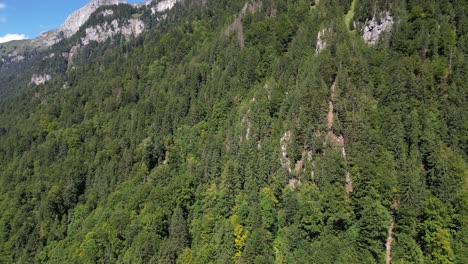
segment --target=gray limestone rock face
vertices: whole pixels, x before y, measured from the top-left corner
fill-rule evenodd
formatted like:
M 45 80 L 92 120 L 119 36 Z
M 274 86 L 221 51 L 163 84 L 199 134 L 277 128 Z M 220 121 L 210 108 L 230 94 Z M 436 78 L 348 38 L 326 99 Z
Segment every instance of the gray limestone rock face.
M 38 74 L 33 74 L 33 75 L 31 79 L 31 83 L 34 83 L 36 85 L 40 85 L 45 83 L 51 79 L 51 76 L 46 74 L 42 75 Z
M 122 3 L 127 3 L 127 1 L 119 0 L 93 0 L 87 4 L 83 7 L 74 12 L 70 15 L 68 17 L 63 25 L 58 29 L 63 32 L 65 38 L 68 38 L 78 31 L 81 26 L 87 21 L 92 13 L 96 11 L 99 7 L 107 5 L 116 5 Z
M 180 1 L 181 0 L 160 0 L 162 1 L 158 1 L 158 2 L 155 6 L 151 7 L 151 10 L 152 14 L 165 12 L 166 11 L 172 9 L 176 3 Z M 156 0 L 147 0 L 144 4 L 147 6 L 151 5 Z
M 165 1 L 160 1 L 157 6 L 157 10 L 158 12 L 162 12 L 168 10 L 168 9 L 172 9 L 175 4 L 178 1 L 176 0 L 163 0 Z
M 325 37 L 329 31 L 330 30 L 324 29 L 318 32 L 316 48 L 315 54 L 318 54 L 327 47 L 326 39 Z
M 81 44 L 84 46 L 88 45 L 91 41 L 95 41 L 101 43 L 113 36 L 120 33 L 126 37 L 134 36 L 138 36 L 143 32 L 145 28 L 145 24 L 141 20 L 137 19 L 130 19 L 120 24 L 117 20 L 114 20 L 110 23 L 106 22 L 103 24 L 91 27 L 85 29 L 86 36 L 81 39 Z
M 284 133 L 280 140 L 281 154 L 281 164 L 283 168 L 289 172 L 291 172 L 291 162 L 288 156 L 288 144 L 290 143 L 291 135 L 291 131 L 288 131 Z
M 100 13 L 105 17 L 110 16 L 114 14 L 114 11 L 112 10 L 105 10 Z
M 22 61 L 25 57 L 17 51 L 13 51 L 12 53 L 7 54 L 6 58 L 7 57 L 11 62 L 18 62 Z M 4 62 L 5 60 L 3 59 L 2 61 Z
M 99 7 L 104 6 L 123 4 L 129 3 L 125 0 L 91 0 L 88 4 L 70 14 L 61 27 L 42 33 L 39 37 L 30 40 L 28 45 L 34 48 L 46 48 L 58 43 L 63 40 L 72 37 L 86 22 L 90 17 Z M 115 20 L 91 27 L 85 29 L 86 35 L 80 39 L 80 41 L 73 46 L 69 52 L 65 52 L 61 55 L 70 61 L 82 47 L 88 45 L 92 40 L 101 43 L 113 36 L 117 34 L 121 34 L 126 37 L 136 37 L 145 31 L 145 25 L 143 21 L 139 19 L 129 19 L 124 21 Z M 163 13 L 173 8 L 176 3 L 181 0 L 148 0 L 140 4 L 134 4 L 139 7 L 155 4 L 150 8 L 153 14 L 157 12 Z M 1 62 L 17 62 L 23 60 L 24 56 L 20 54 L 12 54 L 0 58 Z M 114 15 L 114 11 L 110 9 L 105 9 L 100 14 L 106 17 Z M 165 14 L 160 17 L 164 18 Z
M 127 38 L 132 37 L 136 37 L 143 33 L 145 29 L 145 25 L 143 21 L 139 19 L 130 19 L 126 21 L 120 22 L 115 19 L 110 22 L 111 23 L 105 22 L 102 24 L 91 27 L 85 28 L 86 35 L 80 39 L 80 42 L 74 45 L 69 52 L 63 55 L 70 63 L 73 61 L 73 57 L 77 54 L 82 47 L 87 46 L 90 42 L 95 41 L 99 43 L 103 43 L 104 42 L 115 35 L 120 34 Z
M 364 41 L 371 45 L 375 45 L 377 42 L 380 36 L 383 32 L 387 32 L 391 30 L 393 25 L 393 18 L 387 10 L 386 12 L 382 13 L 380 21 L 374 16 L 371 20 L 367 20 L 364 27 L 363 33 L 363 37 Z
M 63 40 L 63 35 L 58 31 L 60 30 L 54 29 L 41 34 L 37 39 L 36 43 L 35 44 L 36 47 L 48 47 L 53 45 Z
M 127 3 L 127 0 L 91 0 L 88 4 L 69 15 L 64 23 L 61 27 L 57 29 L 51 30 L 40 35 L 34 42 L 34 47 L 49 47 L 57 43 L 66 38 L 70 37 L 77 32 L 82 25 L 88 20 L 92 13 L 96 11 L 99 7 L 107 5 L 116 5 L 122 3 Z M 102 12 L 104 16 L 112 15 L 114 11 L 110 10 L 106 10 Z

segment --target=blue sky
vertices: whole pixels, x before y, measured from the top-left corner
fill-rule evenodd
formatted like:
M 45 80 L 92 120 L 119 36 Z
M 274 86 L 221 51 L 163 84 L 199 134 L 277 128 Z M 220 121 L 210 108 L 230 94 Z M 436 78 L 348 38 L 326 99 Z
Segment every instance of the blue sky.
M 32 38 L 37 37 L 40 33 L 59 27 L 65 20 L 69 14 L 83 6 L 91 0 L 0 0 L 0 43 L 8 40 L 24 38 Z M 144 0 L 129 0 L 128 3 L 144 2 Z

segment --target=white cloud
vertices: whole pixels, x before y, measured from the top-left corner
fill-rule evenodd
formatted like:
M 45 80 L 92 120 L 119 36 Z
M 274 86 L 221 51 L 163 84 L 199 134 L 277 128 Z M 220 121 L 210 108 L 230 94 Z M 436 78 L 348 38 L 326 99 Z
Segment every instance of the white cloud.
M 4 3 L 0 3 L 0 9 L 5 9 L 6 8 L 6 4 Z
M 0 37 L 0 43 L 8 42 L 14 40 L 19 40 L 26 39 L 27 37 L 26 35 L 22 34 L 7 34 L 4 36 Z

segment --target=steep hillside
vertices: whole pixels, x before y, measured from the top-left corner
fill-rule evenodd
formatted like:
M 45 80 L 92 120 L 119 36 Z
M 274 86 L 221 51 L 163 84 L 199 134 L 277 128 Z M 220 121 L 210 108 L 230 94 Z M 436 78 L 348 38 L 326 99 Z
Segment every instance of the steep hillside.
M 124 5 L 99 7 L 75 34 L 46 50 L 26 54 L 24 60 L 0 64 L 0 118 L 0 263 L 467 263 L 468 240 L 467 151 L 468 129 L 467 30 L 466 1 L 300 0 L 187 0 L 156 2 L 134 6 Z M 139 35 L 127 27 L 133 18 L 145 24 Z M 79 44 L 73 57 L 70 51 Z
M 32 84 L 42 84 L 50 80 L 53 76 L 64 73 L 74 66 L 78 54 L 82 52 L 83 63 L 101 55 L 101 51 L 137 37 L 146 31 L 159 24 L 167 16 L 166 12 L 174 7 L 176 0 L 148 1 L 143 5 L 128 5 L 127 1 L 115 0 L 94 0 L 70 15 L 61 27 L 44 33 L 34 39 L 8 42 L 0 44 L 0 102 L 16 94 Z

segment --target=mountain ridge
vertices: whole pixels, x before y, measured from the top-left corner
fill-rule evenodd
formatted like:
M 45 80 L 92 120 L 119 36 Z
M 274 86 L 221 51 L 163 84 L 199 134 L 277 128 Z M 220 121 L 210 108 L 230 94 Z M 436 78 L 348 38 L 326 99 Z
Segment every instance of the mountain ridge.
M 147 1 L 145 3 L 129 5 L 127 1 L 115 0 L 102 1 L 94 0 L 89 2 L 81 8 L 71 13 L 63 24 L 58 28 L 44 33 L 36 39 L 29 40 L 15 41 L 8 43 L 0 44 L 3 56 L 0 56 L 0 72 L 6 68 L 11 68 L 11 64 L 15 64 L 32 59 L 41 53 L 44 61 L 53 61 L 62 56 L 67 62 L 66 70 L 71 68 L 75 57 L 81 50 L 92 43 L 102 43 L 115 36 L 120 35 L 126 39 L 136 38 L 146 30 L 152 24 L 156 23 L 159 19 L 164 18 L 162 14 L 173 8 L 178 1 L 177 0 Z M 38 68 L 31 75 L 29 84 L 39 85 L 49 81 L 56 75 L 55 70 L 44 68 Z
M 129 2 L 125 0 L 93 0 L 87 4 L 83 7 L 77 10 L 68 16 L 66 20 L 63 25 L 59 29 L 59 31 L 63 32 L 64 36 L 68 38 L 75 34 L 79 29 L 99 7 L 109 5 L 127 4 Z
M 13 41 L 0 44 L 1 51 L 0 56 L 0 60 L 4 62 L 10 61 L 17 62 L 24 59 L 24 51 L 39 49 L 46 49 L 66 39 L 70 38 L 79 31 L 79 30 L 89 19 L 94 12 L 101 7 L 106 6 L 110 6 L 129 3 L 125 0 L 91 0 L 87 4 L 71 13 L 60 27 L 45 32 L 36 38 L 19 41 Z M 138 3 L 131 5 L 136 8 L 149 7 L 151 4 L 151 10 L 152 14 L 164 12 L 171 9 L 179 0 L 146 0 L 145 2 L 138 4 Z M 19 43 L 16 45 L 10 45 L 13 43 Z

